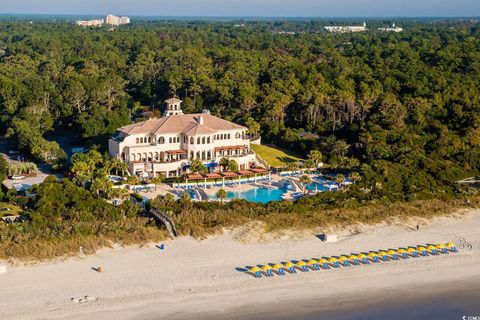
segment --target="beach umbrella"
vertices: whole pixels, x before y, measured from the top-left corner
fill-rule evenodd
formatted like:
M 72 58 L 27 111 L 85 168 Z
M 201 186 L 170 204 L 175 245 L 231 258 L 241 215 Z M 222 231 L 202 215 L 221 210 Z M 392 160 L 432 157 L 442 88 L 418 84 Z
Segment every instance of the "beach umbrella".
M 451 242 L 450 242 L 446 244 L 445 243 L 445 247 L 452 252 L 457 252 L 457 250 L 455 244 Z
M 434 255 L 438 255 L 438 253 L 437 249 L 435 245 L 428 245 L 427 247 L 427 251 Z
M 292 262 L 288 261 L 290 262 L 287 262 L 283 264 L 286 269 L 287 271 L 288 269 L 288 272 L 292 273 L 296 273 L 295 266 Z
M 276 271 L 278 274 L 282 276 L 285 275 L 285 271 L 283 265 L 277 263 L 272 266 L 272 269 Z
M 418 257 L 418 253 L 416 249 L 417 248 L 411 247 L 410 246 L 407 250 L 408 253 L 413 257 Z
M 389 259 L 389 254 L 385 251 L 379 251 L 378 254 L 381 258 L 384 261 L 388 261 Z
M 402 248 L 401 248 L 397 250 L 397 252 L 402 258 L 407 259 L 409 258 L 408 251 L 406 249 Z
M 328 260 L 329 264 L 330 264 L 334 267 L 337 268 L 341 267 L 340 266 L 338 259 L 334 257 L 332 257 Z
M 375 252 L 370 252 L 368 255 L 368 256 L 370 259 L 371 260 L 375 263 L 376 263 L 380 261 L 377 253 Z
M 359 265 L 359 257 L 357 255 L 353 254 L 349 256 L 349 260 L 355 265 Z
M 269 277 L 273 276 L 272 269 L 273 268 L 268 265 L 265 265 L 260 269 Z
M 304 261 L 298 261 L 296 264 L 296 266 L 300 268 L 303 272 L 307 272 L 309 271 L 308 266 Z
M 370 264 L 369 258 L 366 254 L 362 253 L 358 255 L 358 257 L 364 265 L 365 264 Z
M 398 260 L 399 259 L 398 252 L 396 250 L 391 249 L 387 252 L 394 260 Z
M 339 257 L 339 261 L 345 266 L 350 266 L 350 262 L 348 257 L 343 255 Z
M 257 267 L 251 267 L 247 269 L 249 270 L 248 271 L 256 277 L 256 278 L 260 278 L 261 276 L 261 269 Z
M 427 256 L 428 253 L 426 247 L 422 246 L 417 246 L 416 250 L 422 255 L 425 256 Z
M 318 264 L 322 266 L 325 269 L 330 269 L 330 265 L 328 264 L 328 260 L 324 258 L 318 260 Z
M 318 263 L 318 261 L 314 259 L 312 259 L 307 262 L 308 266 L 314 270 L 318 270 L 320 269 Z
M 436 246 L 437 250 L 438 250 L 442 253 L 447 254 L 448 252 L 447 247 L 446 249 L 445 245 L 441 244 L 437 244 Z

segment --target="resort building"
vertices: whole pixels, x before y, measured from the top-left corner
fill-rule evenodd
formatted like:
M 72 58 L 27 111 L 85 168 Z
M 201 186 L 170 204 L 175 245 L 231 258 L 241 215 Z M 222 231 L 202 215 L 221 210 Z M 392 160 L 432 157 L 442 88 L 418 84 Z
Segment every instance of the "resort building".
M 108 25 L 117 26 L 130 23 L 130 18 L 128 17 L 118 17 L 110 14 L 106 17 L 105 22 Z
M 391 26 L 386 28 L 378 28 L 378 31 L 387 32 L 402 32 L 403 30 L 403 28 L 396 26 L 394 22 L 393 22 Z
M 368 30 L 365 21 L 362 26 L 324 26 L 324 29 L 328 32 L 335 33 L 339 33 L 358 32 L 364 32 Z
M 184 114 L 181 107 L 182 100 L 173 98 L 166 101 L 166 109 L 162 117 L 151 119 L 119 128 L 116 133 L 109 141 L 109 152 L 112 157 L 120 158 L 128 164 L 130 172 L 137 175 L 150 177 L 162 175 L 166 177 L 176 177 L 189 172 L 191 161 L 195 159 L 199 160 L 212 172 L 220 171 L 219 160 L 223 158 L 233 159 L 237 162 L 239 170 L 247 170 L 255 166 L 256 156 L 250 147 L 250 140 L 247 134 L 247 128 L 212 115 L 208 110 L 195 114 Z
M 76 24 L 76 25 L 84 27 L 93 27 L 102 26 L 104 23 L 104 19 L 100 19 L 96 20 L 80 20 L 75 22 Z

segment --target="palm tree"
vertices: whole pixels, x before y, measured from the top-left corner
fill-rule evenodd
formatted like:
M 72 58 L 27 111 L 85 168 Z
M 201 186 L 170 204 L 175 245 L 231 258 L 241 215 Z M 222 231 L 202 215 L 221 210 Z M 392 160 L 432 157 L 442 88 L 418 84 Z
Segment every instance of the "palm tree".
M 300 184 L 301 182 L 303 186 L 303 190 L 304 194 L 306 193 L 307 189 L 307 185 L 311 183 L 312 183 L 312 179 L 307 175 L 304 175 L 299 178 Z
M 323 156 L 321 152 L 317 150 L 311 150 L 308 156 L 309 160 L 313 161 L 314 164 L 317 169 L 318 167 L 318 165 L 322 162 L 323 158 Z
M 216 196 L 219 200 L 220 198 L 221 204 L 223 204 L 223 198 L 224 200 L 227 196 L 227 192 L 223 189 L 219 189 L 216 194 Z
M 357 172 L 351 172 L 349 176 L 349 177 L 353 182 L 357 182 L 361 181 L 361 175 Z
M 226 170 L 229 164 L 229 159 L 227 158 L 223 158 L 219 161 L 219 165 L 224 169 L 222 170 Z
M 338 186 L 342 186 L 345 181 L 345 176 L 342 174 L 337 174 L 336 177 L 335 181 L 340 185 Z

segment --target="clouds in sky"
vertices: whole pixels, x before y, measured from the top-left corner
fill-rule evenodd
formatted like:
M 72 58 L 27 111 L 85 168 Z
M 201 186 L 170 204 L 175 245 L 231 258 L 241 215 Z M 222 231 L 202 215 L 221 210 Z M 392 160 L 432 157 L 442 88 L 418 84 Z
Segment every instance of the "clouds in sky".
M 105 14 L 109 13 L 131 15 L 187 16 L 265 16 L 269 17 L 278 16 L 336 17 L 359 16 L 480 16 L 480 0 L 0 0 L 0 13 L 79 14 Z

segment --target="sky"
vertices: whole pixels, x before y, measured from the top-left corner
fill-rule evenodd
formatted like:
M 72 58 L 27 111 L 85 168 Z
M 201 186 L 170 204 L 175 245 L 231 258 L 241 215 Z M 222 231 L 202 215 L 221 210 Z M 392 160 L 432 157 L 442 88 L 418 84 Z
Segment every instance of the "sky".
M 50 14 L 97 15 L 105 15 L 109 13 L 120 15 L 177 16 L 201 16 L 278 17 L 386 17 L 390 16 L 415 17 L 480 16 L 480 0 L 0 0 L 0 13 Z

